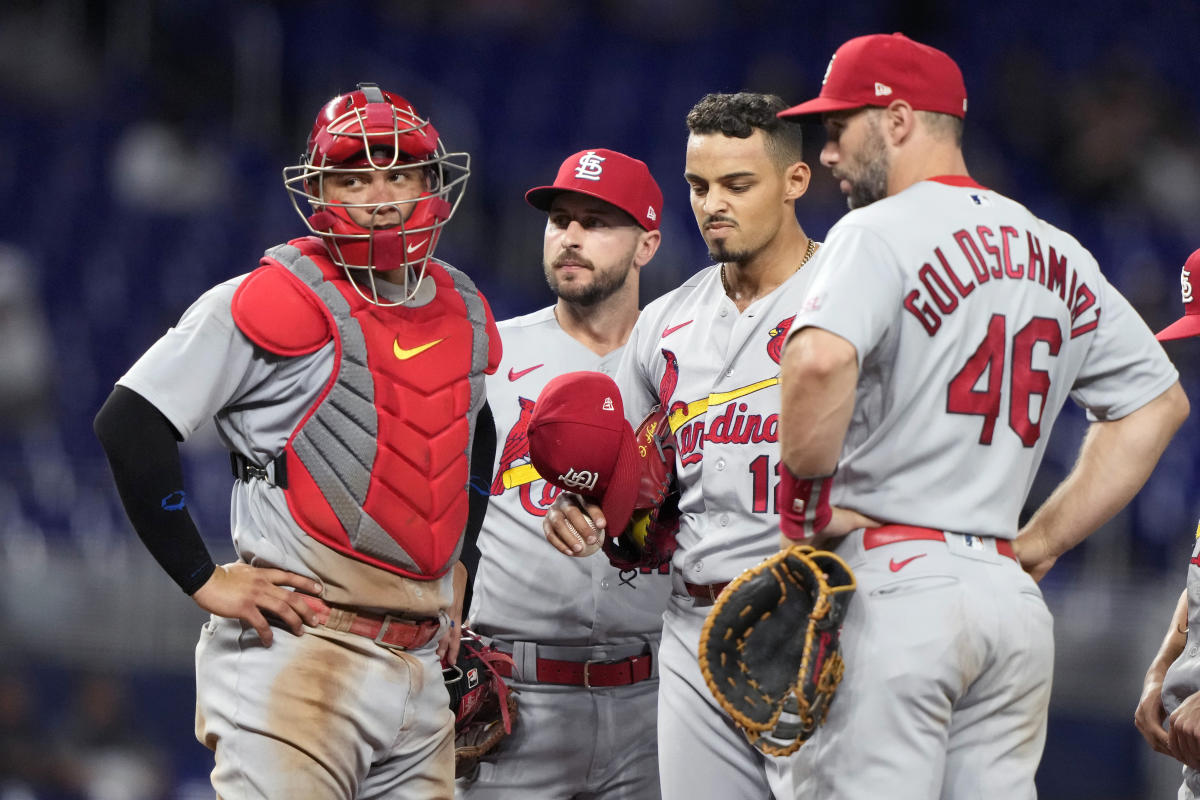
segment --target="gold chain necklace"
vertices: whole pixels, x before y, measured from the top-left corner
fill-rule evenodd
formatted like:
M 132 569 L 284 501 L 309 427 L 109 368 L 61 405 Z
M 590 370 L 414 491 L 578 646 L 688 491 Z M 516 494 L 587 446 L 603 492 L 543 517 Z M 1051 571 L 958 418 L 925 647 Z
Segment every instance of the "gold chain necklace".
M 806 249 L 804 256 L 795 271 L 799 271 L 815 253 L 819 246 L 817 242 L 810 237 Z M 721 263 L 720 276 L 724 290 L 728 295 L 732 291 L 726 276 L 725 264 Z

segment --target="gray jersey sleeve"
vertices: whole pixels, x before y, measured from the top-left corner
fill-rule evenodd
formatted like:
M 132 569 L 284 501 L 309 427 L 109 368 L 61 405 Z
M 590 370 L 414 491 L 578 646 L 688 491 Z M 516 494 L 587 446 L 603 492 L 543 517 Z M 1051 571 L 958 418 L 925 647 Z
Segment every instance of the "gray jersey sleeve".
M 887 340 L 899 309 L 903 307 L 903 279 L 896 267 L 896 259 L 885 241 L 872 231 L 852 226 L 841 226 L 839 236 L 830 238 L 821 251 L 818 274 L 791 331 L 791 335 L 806 326 L 818 327 L 836 334 L 855 346 L 860 370 L 866 356 L 878 345 Z
M 1097 290 L 1097 306 L 1103 310 L 1096 331 L 1071 393 L 1072 400 L 1088 410 L 1090 420 L 1113 420 L 1128 415 L 1161 394 L 1178 379 L 1178 373 L 1146 324 L 1116 288 L 1102 279 Z
M 219 284 L 197 299 L 174 326 L 147 351 L 117 382 L 142 396 L 158 408 L 186 439 L 236 396 L 254 357 L 254 346 L 238 330 L 232 318 L 231 301 L 240 279 Z

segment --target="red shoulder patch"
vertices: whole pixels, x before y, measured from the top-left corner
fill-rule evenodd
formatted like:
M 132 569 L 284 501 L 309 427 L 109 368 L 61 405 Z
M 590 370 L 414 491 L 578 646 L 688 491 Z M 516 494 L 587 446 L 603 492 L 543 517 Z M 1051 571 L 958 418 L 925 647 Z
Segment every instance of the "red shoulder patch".
M 232 302 L 233 318 L 239 329 L 258 346 L 278 355 L 297 356 L 314 352 L 331 339 L 332 326 L 325 309 L 306 286 L 285 269 L 277 265 L 267 264 L 255 270 L 243 281 L 235 292 Z

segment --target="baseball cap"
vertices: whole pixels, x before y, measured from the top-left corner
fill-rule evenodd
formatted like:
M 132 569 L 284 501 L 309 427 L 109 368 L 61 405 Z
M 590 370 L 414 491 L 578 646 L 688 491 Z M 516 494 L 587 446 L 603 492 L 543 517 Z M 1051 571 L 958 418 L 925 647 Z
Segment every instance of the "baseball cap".
M 626 419 L 619 389 L 611 378 L 599 372 L 577 371 L 557 376 L 547 383 L 537 399 L 527 430 L 531 462 L 545 480 L 565 491 L 574 492 L 601 506 L 609 531 L 622 532 L 632 516 L 640 479 L 639 461 L 633 431 Z
M 1180 282 L 1185 315 L 1156 334 L 1158 341 L 1167 341 L 1190 337 L 1200 334 L 1200 292 L 1200 286 L 1196 283 L 1200 269 L 1200 248 L 1187 258 L 1181 272 Z
M 906 100 L 916 110 L 945 113 L 961 118 L 966 115 L 967 99 L 962 73 L 953 59 L 941 50 L 917 42 L 900 33 L 868 35 L 854 38 L 841 45 L 830 60 L 818 97 L 777 113 L 780 118 L 810 117 L 829 112 L 872 106 L 885 107 L 895 100 Z
M 549 211 L 555 196 L 564 191 L 576 192 L 608 202 L 626 212 L 645 230 L 652 231 L 659 229 L 663 198 L 661 190 L 644 162 L 613 150 L 597 148 L 578 152 L 567 158 L 560 167 L 553 185 L 536 187 L 528 191 L 525 196 L 528 203 L 539 210 Z

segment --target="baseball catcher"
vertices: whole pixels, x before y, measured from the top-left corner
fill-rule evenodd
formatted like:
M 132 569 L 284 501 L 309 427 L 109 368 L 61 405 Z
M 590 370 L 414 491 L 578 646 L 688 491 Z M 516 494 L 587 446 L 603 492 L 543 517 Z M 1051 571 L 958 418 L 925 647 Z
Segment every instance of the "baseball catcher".
M 482 642 L 477 635 L 464 627 L 457 662 L 442 671 L 450 699 L 450 707 L 455 715 L 455 778 L 468 775 L 482 756 L 494 749 L 511 731 L 517 715 L 517 699 L 494 666 L 497 661 L 505 661 L 512 667 L 512 657 Z
M 710 691 L 755 747 L 769 755 L 788 755 L 798 749 L 824 721 L 844 669 L 839 647 L 840 628 L 857 584 L 850 569 L 838 555 L 806 546 L 797 546 L 778 553 L 740 575 L 719 595 L 702 628 L 699 650 L 700 667 Z

